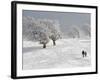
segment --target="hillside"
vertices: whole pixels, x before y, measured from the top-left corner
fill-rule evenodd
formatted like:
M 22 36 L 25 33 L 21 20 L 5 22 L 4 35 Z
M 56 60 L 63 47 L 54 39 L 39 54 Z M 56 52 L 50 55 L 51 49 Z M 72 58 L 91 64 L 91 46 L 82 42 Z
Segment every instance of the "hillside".
M 89 66 L 91 65 L 90 58 L 91 58 L 90 55 L 91 55 L 90 52 L 90 40 L 88 39 L 84 40 L 83 38 L 83 40 L 79 39 L 62 39 L 57 41 L 56 40 L 57 44 L 56 46 L 52 46 L 52 42 L 51 41 L 47 44 L 47 48 L 45 49 L 42 48 L 42 45 L 38 44 L 37 42 L 27 41 L 23 41 L 23 69 L 27 70 L 28 69 L 42 69 L 46 68 L 44 69 L 49 68 L 61 68 L 76 67 L 82 67 Z M 86 58 L 83 58 L 81 52 L 83 50 L 87 51 L 88 54 Z

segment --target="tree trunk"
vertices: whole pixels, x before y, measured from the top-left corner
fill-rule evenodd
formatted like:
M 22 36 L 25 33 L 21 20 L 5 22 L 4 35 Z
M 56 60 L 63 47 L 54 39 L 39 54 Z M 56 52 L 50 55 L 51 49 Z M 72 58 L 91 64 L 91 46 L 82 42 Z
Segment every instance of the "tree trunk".
M 56 43 L 55 40 L 53 40 L 53 44 L 55 47 Z
M 46 44 L 43 44 L 43 48 L 46 48 Z

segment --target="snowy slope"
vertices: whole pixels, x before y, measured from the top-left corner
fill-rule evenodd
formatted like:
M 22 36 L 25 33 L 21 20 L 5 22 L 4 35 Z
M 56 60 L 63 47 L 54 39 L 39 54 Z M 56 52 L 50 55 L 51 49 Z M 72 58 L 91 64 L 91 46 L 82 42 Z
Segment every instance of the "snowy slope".
M 82 67 L 89 66 L 91 65 L 90 52 L 90 40 L 86 40 L 74 39 L 63 39 L 56 41 L 57 45 L 55 46 L 53 46 L 51 41 L 47 44 L 47 48 L 45 49 L 42 48 L 42 45 L 38 44 L 37 42 L 27 41 L 23 41 L 23 69 L 36 69 L 51 68 L 59 68 L 74 67 Z M 83 58 L 81 52 L 83 51 L 81 50 L 86 50 L 88 54 L 86 58 Z

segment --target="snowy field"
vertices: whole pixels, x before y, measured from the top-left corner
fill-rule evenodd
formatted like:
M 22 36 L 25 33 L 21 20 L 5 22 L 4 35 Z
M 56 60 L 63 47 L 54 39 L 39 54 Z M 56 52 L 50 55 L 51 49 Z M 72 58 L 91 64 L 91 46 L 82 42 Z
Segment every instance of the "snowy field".
M 91 51 L 90 53 L 91 49 L 90 51 L 91 42 L 90 39 L 61 39 L 56 41 L 56 46 L 53 46 L 52 41 L 51 41 L 48 43 L 46 48 L 45 49 L 41 47 L 44 45 L 42 45 L 37 42 L 27 41 L 23 41 L 23 68 L 24 70 L 35 69 L 41 69 L 56 68 L 61 68 L 76 67 L 86 67 L 91 65 Z M 87 52 L 87 57 L 83 58 L 82 55 L 82 50 L 88 51 Z

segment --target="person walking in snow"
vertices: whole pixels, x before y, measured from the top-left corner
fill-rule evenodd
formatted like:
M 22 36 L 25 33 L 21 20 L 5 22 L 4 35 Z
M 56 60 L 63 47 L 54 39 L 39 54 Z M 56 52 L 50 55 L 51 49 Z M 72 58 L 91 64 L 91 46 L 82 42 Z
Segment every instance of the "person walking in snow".
M 82 49 L 82 54 L 83 58 L 87 56 L 87 52 L 83 50 Z
M 82 52 L 82 56 L 84 57 L 84 49 Z
M 87 52 L 85 50 L 84 54 L 86 58 L 87 55 Z

